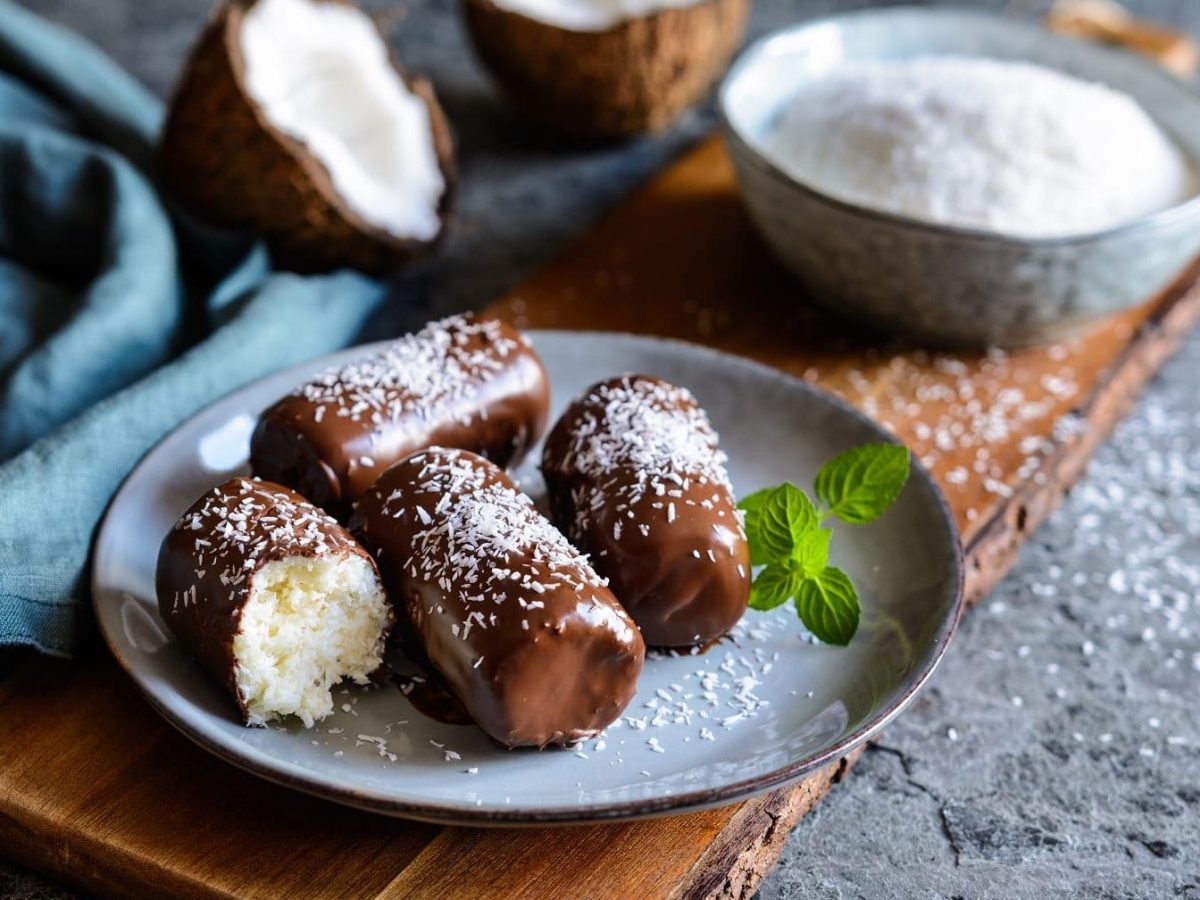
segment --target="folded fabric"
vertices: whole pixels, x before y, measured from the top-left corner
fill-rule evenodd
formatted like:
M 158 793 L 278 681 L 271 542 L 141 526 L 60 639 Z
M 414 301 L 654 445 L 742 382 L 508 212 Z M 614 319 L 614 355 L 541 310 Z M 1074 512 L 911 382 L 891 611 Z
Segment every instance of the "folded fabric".
M 380 284 L 347 272 L 315 279 L 271 273 L 263 251 L 243 238 L 207 230 L 172 208 L 153 182 L 154 143 L 162 117 L 160 103 L 93 46 L 10 3 L 0 0 L 0 646 L 26 646 L 68 657 L 87 633 L 87 560 L 93 533 L 113 492 L 136 461 L 167 431 L 217 397 L 269 371 L 338 348 L 352 339 L 385 293 Z

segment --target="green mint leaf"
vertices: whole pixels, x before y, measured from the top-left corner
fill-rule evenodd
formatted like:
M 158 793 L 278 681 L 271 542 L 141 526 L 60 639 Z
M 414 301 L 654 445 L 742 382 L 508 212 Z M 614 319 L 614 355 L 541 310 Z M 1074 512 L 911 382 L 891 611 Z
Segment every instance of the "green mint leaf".
M 833 531 L 825 528 L 815 528 L 800 535 L 793 549 L 791 557 L 798 565 L 803 575 L 807 577 L 813 577 L 819 575 L 828 565 L 829 547 Z
M 845 522 L 855 524 L 870 522 L 882 514 L 895 500 L 906 483 L 909 470 L 909 452 L 904 446 L 893 444 L 866 444 L 844 452 L 827 461 L 818 472 L 814 485 L 815 493 L 833 515 Z
M 800 534 L 818 525 L 817 512 L 812 502 L 802 490 L 789 482 L 757 491 L 740 500 L 738 506 L 744 513 L 745 530 L 751 554 L 751 563 L 755 566 L 766 565 L 788 558 Z
M 858 627 L 859 617 L 859 602 L 857 592 L 846 573 L 834 567 L 827 567 L 816 576 L 803 579 L 798 586 L 795 595 L 795 607 L 800 618 L 809 631 L 822 642 L 842 646 L 849 643 Z
M 748 514 L 759 511 L 776 488 L 763 488 L 744 497 L 737 503 L 737 507 Z
M 767 566 L 755 578 L 751 586 L 749 602 L 750 608 L 761 611 L 773 609 L 781 605 L 794 595 L 802 578 L 800 574 L 784 563 L 776 563 Z
M 797 542 L 803 533 L 818 526 L 818 515 L 814 504 L 802 490 L 790 483 L 785 482 L 773 489 L 758 510 L 755 536 L 750 538 L 752 564 L 768 564 L 790 557 Z

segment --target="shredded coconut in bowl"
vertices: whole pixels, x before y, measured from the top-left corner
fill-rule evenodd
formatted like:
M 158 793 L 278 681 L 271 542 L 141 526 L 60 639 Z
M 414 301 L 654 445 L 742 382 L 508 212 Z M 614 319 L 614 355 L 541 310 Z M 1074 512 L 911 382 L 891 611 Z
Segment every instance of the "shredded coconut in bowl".
M 1178 204 L 1197 191 L 1195 170 L 1177 146 L 1129 95 L 1031 63 L 948 56 L 848 65 L 805 87 L 792 99 L 764 141 L 763 152 L 786 172 L 823 193 L 855 204 L 932 222 L 1025 237 L 1048 237 L 1099 231 Z

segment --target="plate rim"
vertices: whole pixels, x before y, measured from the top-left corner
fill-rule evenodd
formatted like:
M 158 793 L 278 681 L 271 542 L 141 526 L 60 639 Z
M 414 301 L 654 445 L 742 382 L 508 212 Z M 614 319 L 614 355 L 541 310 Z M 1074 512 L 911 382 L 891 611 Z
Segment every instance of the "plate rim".
M 926 484 L 952 545 L 950 556 L 955 591 L 949 615 L 939 628 L 928 662 L 911 676 L 902 693 L 857 729 L 820 752 L 754 777 L 665 797 L 628 800 L 592 805 L 574 805 L 529 809 L 478 808 L 455 803 L 430 803 L 381 797 L 373 792 L 288 773 L 286 761 L 278 760 L 276 767 L 261 763 L 253 752 L 242 755 L 194 727 L 162 702 L 118 648 L 98 611 L 95 617 L 107 648 L 153 710 L 180 733 L 217 758 L 266 781 L 330 801 L 375 813 L 437 824 L 494 827 L 561 825 L 624 821 L 680 814 L 735 803 L 792 783 L 810 773 L 844 757 L 878 733 L 907 707 L 938 667 L 960 623 L 964 608 L 965 553 L 957 523 L 941 488 L 921 460 L 910 454 L 910 471 Z M 838 395 L 778 368 L 741 355 L 678 338 L 618 331 L 558 329 L 521 329 L 536 342 L 537 336 L 628 340 L 653 345 L 666 345 L 790 383 L 873 430 L 888 443 L 903 443 L 881 425 Z M 179 423 L 154 443 L 128 472 L 112 496 L 96 534 L 89 583 L 94 608 L 101 589 L 96 561 L 102 547 L 111 542 L 112 512 L 147 459 L 176 434 L 212 408 L 270 378 L 290 372 L 305 373 L 345 354 L 375 350 L 394 342 L 394 338 L 351 346 L 264 375 L 216 398 Z

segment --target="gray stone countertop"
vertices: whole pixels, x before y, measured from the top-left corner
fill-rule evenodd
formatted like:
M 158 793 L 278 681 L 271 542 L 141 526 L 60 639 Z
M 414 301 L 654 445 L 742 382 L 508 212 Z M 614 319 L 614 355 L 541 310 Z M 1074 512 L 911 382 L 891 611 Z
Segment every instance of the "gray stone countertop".
M 765 900 L 800 897 L 1200 898 L 1200 403 L 1200 336 L 1197 332 L 1156 380 L 1058 513 L 1030 542 L 1013 572 L 964 623 L 940 670 L 915 703 L 864 757 L 851 777 L 795 829 L 759 896 Z M 396 283 L 397 300 L 371 324 L 364 338 L 395 334 L 439 311 L 483 305 L 593 222 L 602 211 L 713 125 L 710 110 L 693 112 L 667 134 L 618 146 L 563 145 L 524 127 L 498 100 L 464 44 L 452 0 L 418 0 L 405 4 L 374 1 L 373 10 L 402 13 L 391 32 L 400 58 L 411 70 L 431 76 L 460 137 L 463 183 L 455 228 L 442 256 Z M 22 0 L 27 6 L 92 38 L 162 95 L 210 5 L 204 0 Z M 823 0 L 756 0 L 750 36 L 803 17 L 867 4 Z M 0 860 L 0 896 L 25 899 L 76 897 L 72 890 Z M 1200 33 L 1200 1 L 1145 0 L 1128 4 L 1141 14 Z M 1030 17 L 1044 11 L 1044 2 L 971 3 Z

